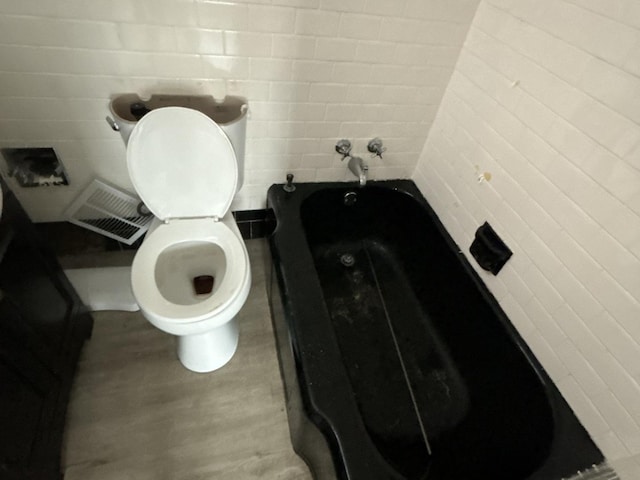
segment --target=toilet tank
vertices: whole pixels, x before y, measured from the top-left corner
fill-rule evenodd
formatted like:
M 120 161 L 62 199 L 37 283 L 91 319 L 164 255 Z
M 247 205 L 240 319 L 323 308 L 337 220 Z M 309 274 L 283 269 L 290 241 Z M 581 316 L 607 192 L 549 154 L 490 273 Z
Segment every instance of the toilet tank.
M 115 97 L 110 103 L 110 110 L 113 120 L 119 131 L 126 146 L 133 129 L 140 118 L 140 111 L 146 111 L 164 107 L 177 106 L 195 109 L 205 114 L 215 121 L 227 135 L 234 149 L 238 165 L 238 181 L 237 192 L 242 187 L 244 178 L 244 169 L 246 128 L 248 105 L 246 98 L 237 96 L 226 96 L 223 101 L 216 101 L 212 96 L 184 95 L 153 95 L 147 99 L 142 99 L 136 94 L 123 94 Z M 138 107 L 132 109 L 132 105 Z

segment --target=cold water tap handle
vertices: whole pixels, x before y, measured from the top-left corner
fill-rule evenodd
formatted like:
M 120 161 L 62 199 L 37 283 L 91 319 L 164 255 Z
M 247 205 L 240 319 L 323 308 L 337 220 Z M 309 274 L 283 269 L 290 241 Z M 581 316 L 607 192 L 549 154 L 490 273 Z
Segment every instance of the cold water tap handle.
M 383 141 L 377 137 L 371 140 L 370 140 L 367 146 L 368 151 L 372 153 L 372 157 L 377 156 L 382 158 L 382 153 L 386 152 L 386 147 L 383 146 Z

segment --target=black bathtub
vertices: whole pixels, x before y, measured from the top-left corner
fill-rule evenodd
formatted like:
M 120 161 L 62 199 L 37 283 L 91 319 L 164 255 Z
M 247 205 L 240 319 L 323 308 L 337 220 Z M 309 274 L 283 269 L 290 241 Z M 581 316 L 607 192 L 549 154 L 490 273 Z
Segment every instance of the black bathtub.
M 287 401 L 291 437 L 295 451 L 308 463 L 316 479 L 558 480 L 601 462 L 604 458 L 534 357 L 411 180 L 372 182 L 362 189 L 346 183 L 298 184 L 295 193 L 285 193 L 280 185 L 273 185 L 267 194 L 275 229 L 269 239 L 272 259 L 269 295 Z

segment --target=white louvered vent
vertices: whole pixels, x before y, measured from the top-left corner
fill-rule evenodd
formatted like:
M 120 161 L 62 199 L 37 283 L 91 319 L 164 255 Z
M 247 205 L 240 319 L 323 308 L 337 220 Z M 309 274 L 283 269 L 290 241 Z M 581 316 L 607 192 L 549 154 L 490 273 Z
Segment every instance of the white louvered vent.
M 119 190 L 101 181 L 96 179 L 82 192 L 66 210 L 65 215 L 70 222 L 127 244 L 131 245 L 146 232 L 153 217 L 146 209 L 139 199 L 125 192 Z

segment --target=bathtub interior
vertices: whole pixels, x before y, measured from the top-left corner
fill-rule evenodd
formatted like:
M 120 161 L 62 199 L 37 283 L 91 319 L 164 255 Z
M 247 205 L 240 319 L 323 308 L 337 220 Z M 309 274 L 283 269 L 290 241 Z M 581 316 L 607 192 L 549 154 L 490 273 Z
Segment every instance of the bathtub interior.
M 387 461 L 407 479 L 436 475 L 439 470 L 453 478 L 472 478 L 481 475 L 496 479 L 524 479 L 542 463 L 548 454 L 553 434 L 553 414 L 540 381 L 498 322 L 491 318 L 494 314 L 458 266 L 459 262 L 424 218 L 424 213 L 409 196 L 388 197 L 389 190 L 370 189 L 357 192 L 358 200 L 353 206 L 345 206 L 342 190 L 316 192 L 302 203 L 301 217 L 335 335 L 362 419 L 373 442 Z

